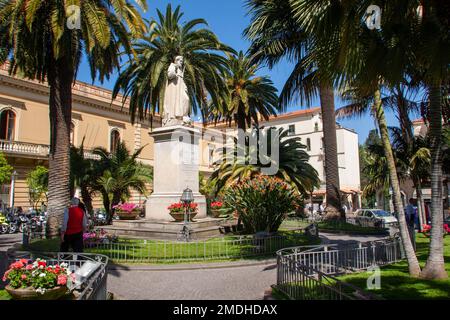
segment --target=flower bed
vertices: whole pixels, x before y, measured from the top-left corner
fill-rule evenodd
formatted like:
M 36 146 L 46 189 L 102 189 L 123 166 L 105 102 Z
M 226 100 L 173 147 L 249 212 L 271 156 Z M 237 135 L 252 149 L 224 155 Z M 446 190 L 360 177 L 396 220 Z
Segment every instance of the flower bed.
M 139 215 L 140 211 L 140 207 L 136 204 L 128 203 L 123 203 L 125 204 L 120 204 L 113 206 L 113 209 L 115 209 L 115 213 L 118 215 L 121 220 L 135 220 Z
M 98 245 L 114 243 L 118 241 L 118 237 L 115 235 L 109 235 L 106 231 L 102 230 L 98 230 L 91 232 L 85 233 L 83 234 L 83 238 L 84 246 L 87 247 L 94 247 Z
M 39 258 L 34 261 L 25 259 L 20 259 L 10 265 L 8 270 L 5 273 L 2 280 L 9 283 L 5 288 L 8 293 L 15 299 L 58 299 L 72 289 L 75 282 L 75 277 L 70 271 L 67 264 L 63 263 L 54 265 L 47 265 L 46 261 Z
M 169 213 L 175 220 L 179 222 L 184 220 L 185 205 L 182 203 L 173 203 L 168 207 Z M 198 204 L 196 203 L 190 203 L 189 206 L 188 210 L 189 218 L 190 221 L 197 215 L 198 211 Z
M 223 206 L 223 203 L 219 201 L 214 201 L 216 202 L 212 202 L 210 206 L 211 210 L 212 217 L 217 218 L 221 215 L 221 210 Z

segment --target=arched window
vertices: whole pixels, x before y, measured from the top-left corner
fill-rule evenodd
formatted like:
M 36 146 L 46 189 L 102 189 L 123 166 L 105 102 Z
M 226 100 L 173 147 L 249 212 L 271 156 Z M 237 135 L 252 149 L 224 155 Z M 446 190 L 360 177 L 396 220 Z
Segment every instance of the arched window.
M 120 134 L 118 130 L 117 129 L 113 129 L 110 134 L 110 151 L 111 153 L 115 153 L 117 149 L 120 142 Z
M 16 117 L 15 113 L 11 110 L 5 110 L 1 112 L 0 117 L 0 139 L 4 140 L 8 140 L 10 141 L 14 140 L 15 128 L 15 123 Z
M 307 138 L 307 142 L 306 140 L 307 144 L 307 151 L 311 151 L 311 142 L 310 138 Z
M 73 122 L 72 121 L 70 128 L 70 144 L 73 145 L 74 145 L 74 136 L 75 126 Z

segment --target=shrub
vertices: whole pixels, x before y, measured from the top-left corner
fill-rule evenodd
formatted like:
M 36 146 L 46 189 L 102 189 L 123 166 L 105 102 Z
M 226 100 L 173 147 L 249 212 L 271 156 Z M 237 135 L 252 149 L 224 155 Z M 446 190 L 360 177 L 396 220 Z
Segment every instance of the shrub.
M 262 231 L 269 232 L 276 232 L 284 219 L 288 213 L 297 209 L 297 196 L 294 189 L 280 179 L 275 177 L 261 175 L 251 179 L 244 179 L 240 182 L 231 186 L 225 191 L 224 200 L 224 205 L 231 211 L 235 211 L 241 219 L 244 225 L 244 230 L 250 233 L 254 233 Z

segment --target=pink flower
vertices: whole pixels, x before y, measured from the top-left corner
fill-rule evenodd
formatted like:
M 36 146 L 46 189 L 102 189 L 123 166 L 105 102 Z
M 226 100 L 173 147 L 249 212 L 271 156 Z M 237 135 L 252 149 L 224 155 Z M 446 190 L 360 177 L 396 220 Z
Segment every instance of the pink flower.
M 30 264 L 26 266 L 26 270 L 32 270 L 33 269 L 33 265 Z
M 21 278 L 23 280 L 27 279 L 27 277 L 24 273 L 23 275 L 22 273 Z
M 59 275 L 57 279 L 57 284 L 60 285 L 64 285 L 62 286 L 66 285 L 67 281 L 67 276 L 65 275 Z

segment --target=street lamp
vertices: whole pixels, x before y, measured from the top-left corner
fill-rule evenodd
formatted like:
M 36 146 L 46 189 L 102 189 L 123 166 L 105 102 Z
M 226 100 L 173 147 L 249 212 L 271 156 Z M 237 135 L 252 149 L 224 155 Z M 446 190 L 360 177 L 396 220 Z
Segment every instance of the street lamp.
M 11 178 L 10 193 L 10 197 L 9 204 L 12 209 L 14 208 L 14 200 L 15 186 L 15 182 L 16 178 L 18 175 L 16 171 L 15 170 L 12 174 Z
M 189 223 L 190 217 L 188 216 L 190 213 L 190 205 L 194 200 L 194 198 L 192 190 L 188 188 L 186 188 L 183 192 L 180 200 L 183 204 L 185 209 L 184 214 L 184 223 L 182 233 L 182 235 L 185 241 L 189 241 L 190 237 Z

